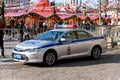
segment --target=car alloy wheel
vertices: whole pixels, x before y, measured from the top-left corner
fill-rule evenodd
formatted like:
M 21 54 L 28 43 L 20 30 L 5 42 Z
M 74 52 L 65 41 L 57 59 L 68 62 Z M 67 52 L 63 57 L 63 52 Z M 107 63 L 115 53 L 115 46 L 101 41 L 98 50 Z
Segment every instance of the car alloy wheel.
M 92 51 L 91 56 L 93 59 L 99 59 L 101 56 L 101 52 L 99 47 L 94 47 Z
M 54 53 L 51 51 L 49 53 L 48 51 L 45 55 L 44 60 L 45 65 L 49 66 L 53 65 L 56 61 L 56 57 Z

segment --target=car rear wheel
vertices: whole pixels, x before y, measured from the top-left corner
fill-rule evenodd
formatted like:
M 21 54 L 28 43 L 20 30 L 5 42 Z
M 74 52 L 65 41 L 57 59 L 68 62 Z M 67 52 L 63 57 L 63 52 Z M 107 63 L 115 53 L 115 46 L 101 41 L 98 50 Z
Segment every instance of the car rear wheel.
M 54 52 L 53 51 L 50 51 L 46 52 L 46 53 L 44 57 L 43 63 L 47 66 L 51 66 L 51 65 L 55 64 L 56 60 L 56 57 Z
M 99 59 L 101 56 L 101 51 L 99 47 L 95 47 L 92 49 L 91 56 L 93 59 Z

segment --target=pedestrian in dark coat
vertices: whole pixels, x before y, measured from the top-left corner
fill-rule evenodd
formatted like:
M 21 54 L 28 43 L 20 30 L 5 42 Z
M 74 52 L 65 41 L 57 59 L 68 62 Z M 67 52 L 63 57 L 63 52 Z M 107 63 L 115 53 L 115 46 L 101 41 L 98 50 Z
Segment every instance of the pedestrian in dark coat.
M 1 51 L 1 55 L 4 59 L 5 58 L 4 51 L 4 43 L 3 39 L 4 35 L 3 30 L 0 30 L 0 43 Z
M 24 23 L 25 22 L 21 21 L 20 26 L 20 42 L 23 42 L 24 40 L 23 38 L 24 34 L 24 30 L 23 32 L 24 27 Z

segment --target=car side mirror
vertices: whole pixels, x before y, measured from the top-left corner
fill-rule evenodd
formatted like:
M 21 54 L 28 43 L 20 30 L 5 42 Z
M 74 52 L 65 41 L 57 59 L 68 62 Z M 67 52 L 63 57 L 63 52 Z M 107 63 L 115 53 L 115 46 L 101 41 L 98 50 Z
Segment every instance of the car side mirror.
M 61 42 L 65 42 L 67 40 L 64 38 L 60 38 L 59 42 L 60 41 Z

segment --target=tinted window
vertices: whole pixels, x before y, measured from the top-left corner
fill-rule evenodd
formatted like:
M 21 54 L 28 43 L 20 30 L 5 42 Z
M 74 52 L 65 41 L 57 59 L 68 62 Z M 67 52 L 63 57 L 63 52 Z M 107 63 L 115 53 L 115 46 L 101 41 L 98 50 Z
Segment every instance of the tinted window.
M 76 38 L 76 36 L 75 31 L 70 31 L 72 32 L 68 32 L 64 34 L 62 38 L 66 38 L 67 41 L 75 40 Z
M 78 37 L 77 35 L 78 39 L 83 39 L 91 37 L 94 37 L 92 35 L 87 32 L 83 31 L 78 31 L 77 33 Z

